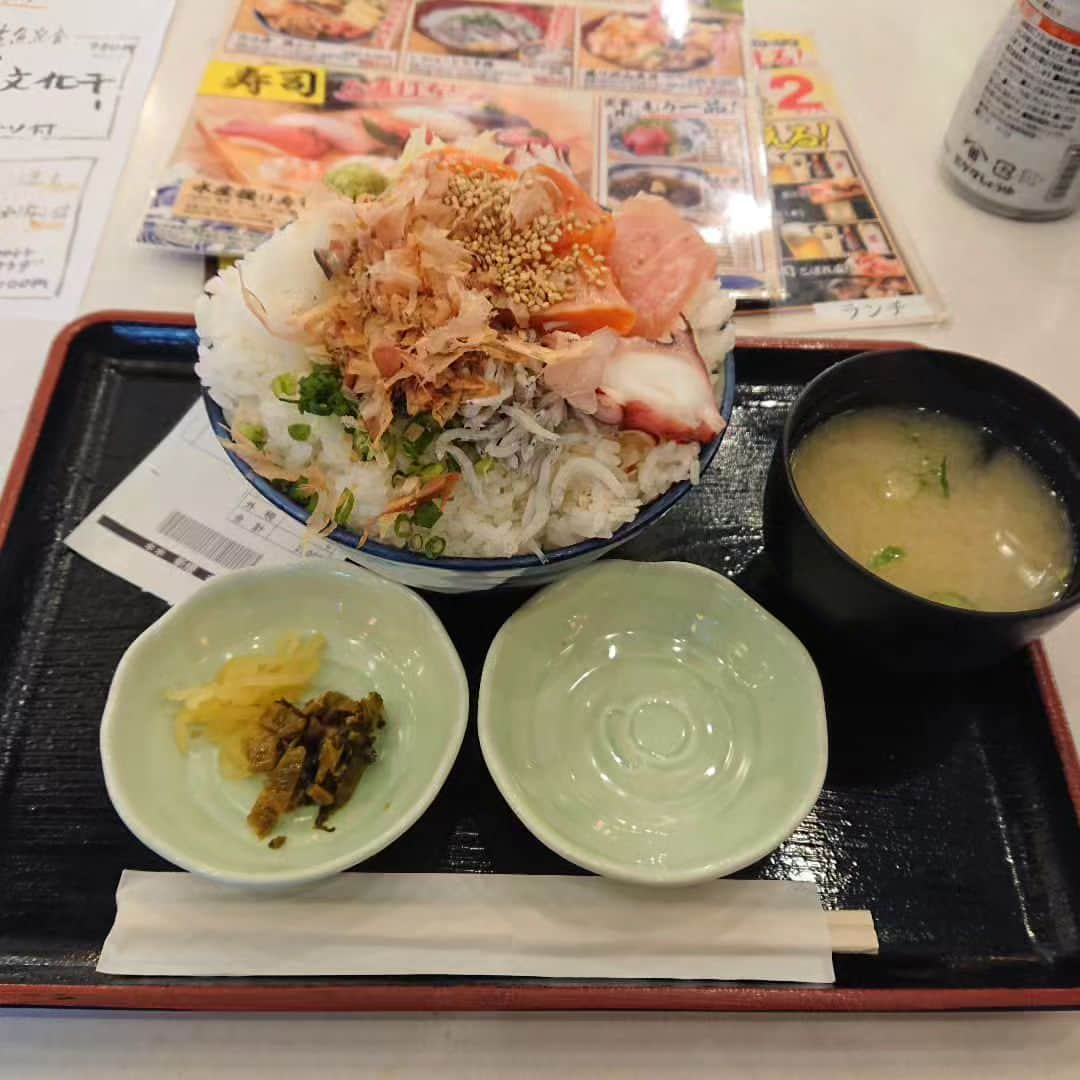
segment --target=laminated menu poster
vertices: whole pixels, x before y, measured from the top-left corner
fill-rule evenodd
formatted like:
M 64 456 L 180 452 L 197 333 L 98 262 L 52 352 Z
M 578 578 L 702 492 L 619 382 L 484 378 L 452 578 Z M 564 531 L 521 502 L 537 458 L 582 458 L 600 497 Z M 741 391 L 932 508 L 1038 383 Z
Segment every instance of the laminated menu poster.
M 386 171 L 413 130 L 423 127 L 449 142 L 492 130 L 501 146 L 554 149 L 593 197 L 613 206 L 641 190 L 667 199 L 690 219 L 717 251 L 720 279 L 742 300 L 778 299 L 782 292 L 777 233 L 773 230 L 758 109 L 747 89 L 742 0 L 715 0 L 706 7 L 614 0 L 603 8 L 553 0 L 414 0 L 398 55 L 383 73 L 360 63 L 355 44 L 341 46 L 339 67 L 300 59 L 302 50 L 271 56 L 286 29 L 295 36 L 305 27 L 324 45 L 329 23 L 299 17 L 311 4 L 243 0 L 222 54 L 210 65 L 172 159 L 155 191 L 139 237 L 143 242 L 213 255 L 242 256 L 294 216 L 315 184 Z M 257 24 L 266 32 L 254 44 L 236 28 Z M 654 93 L 630 93 L 619 87 L 654 88 Z
M 809 122 L 775 119 L 766 128 L 770 181 L 781 240 L 781 252 L 788 289 L 787 304 L 798 305 L 867 299 L 913 297 L 918 289 L 873 199 L 839 121 L 830 117 Z
M 816 63 L 817 49 L 809 35 L 783 32 L 755 33 L 751 45 L 765 118 L 764 143 L 786 296 L 764 308 L 761 319 L 776 319 L 776 330 L 794 332 L 940 321 L 945 313 L 924 269 L 916 262 L 910 242 L 900 240 L 894 225 L 886 219 L 859 157 L 829 81 Z
M 589 99 L 569 91 L 547 90 L 540 95 L 521 88 L 327 72 L 322 69 L 268 65 L 247 68 L 248 86 L 233 85 L 246 75 L 242 65 L 219 63 L 209 69 L 164 179 L 159 184 L 141 230 L 142 241 L 206 254 L 237 255 L 253 250 L 268 234 L 294 218 L 311 186 L 321 181 L 385 174 L 414 130 L 423 127 L 448 141 L 494 130 L 498 141 L 509 148 L 526 142 L 556 147 L 584 187 L 592 187 L 596 116 Z
M 768 193 L 754 164 L 760 146 L 748 129 L 746 111 L 736 99 L 708 99 L 698 102 L 667 96 L 606 96 L 602 99 L 599 201 L 613 208 L 642 192 L 664 197 L 691 221 L 717 252 L 720 282 L 741 297 L 768 297 L 768 281 L 775 278 L 777 269 L 774 246 L 770 243 Z

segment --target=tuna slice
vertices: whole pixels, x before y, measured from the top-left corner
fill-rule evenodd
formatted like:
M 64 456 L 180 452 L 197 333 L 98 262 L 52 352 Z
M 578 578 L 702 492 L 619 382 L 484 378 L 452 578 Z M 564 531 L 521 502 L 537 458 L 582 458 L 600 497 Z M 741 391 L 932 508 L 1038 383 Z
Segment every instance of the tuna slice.
M 665 337 L 675 326 L 679 315 L 702 284 L 715 275 L 716 255 L 695 229 L 665 200 L 652 195 L 638 195 L 621 206 L 615 216 L 616 232 L 607 260 L 620 292 L 638 314 L 633 333 L 645 338 L 654 339 Z
M 673 137 L 665 127 L 654 125 L 642 125 L 632 129 L 624 137 L 624 144 L 629 151 L 640 156 L 665 156 L 669 153 Z

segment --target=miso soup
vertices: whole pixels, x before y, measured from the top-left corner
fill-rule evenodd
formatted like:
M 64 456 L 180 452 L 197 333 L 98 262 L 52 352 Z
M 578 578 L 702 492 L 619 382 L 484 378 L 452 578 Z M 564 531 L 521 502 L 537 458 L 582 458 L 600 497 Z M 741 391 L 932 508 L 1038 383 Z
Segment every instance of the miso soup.
M 879 407 L 838 415 L 815 428 L 797 445 L 791 464 L 798 493 L 820 527 L 844 552 L 896 586 L 939 602 L 986 611 L 1013 611 L 1042 607 L 1064 594 L 1074 567 L 1073 534 L 1063 504 L 1046 480 L 1027 459 L 972 424 L 932 411 Z

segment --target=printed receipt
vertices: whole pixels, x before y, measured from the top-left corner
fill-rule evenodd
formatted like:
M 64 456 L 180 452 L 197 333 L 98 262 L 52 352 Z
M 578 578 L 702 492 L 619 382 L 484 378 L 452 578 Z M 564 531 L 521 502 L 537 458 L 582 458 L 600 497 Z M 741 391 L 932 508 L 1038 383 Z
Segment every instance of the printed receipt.
M 67 545 L 82 556 L 173 605 L 192 594 L 209 578 L 249 567 L 281 565 L 304 558 L 333 558 L 348 561 L 347 553 L 337 545 L 313 538 L 303 543 L 304 527 L 277 509 L 254 490 L 229 461 L 210 428 L 202 403 L 198 401 L 150 455 L 66 538 Z
M 0 4 L 5 14 L 0 20 L 0 318 L 64 319 L 72 315 L 80 299 L 140 111 L 173 6 L 173 0 L 140 0 L 139 4 L 91 5 L 75 0 L 39 0 L 35 3 Z

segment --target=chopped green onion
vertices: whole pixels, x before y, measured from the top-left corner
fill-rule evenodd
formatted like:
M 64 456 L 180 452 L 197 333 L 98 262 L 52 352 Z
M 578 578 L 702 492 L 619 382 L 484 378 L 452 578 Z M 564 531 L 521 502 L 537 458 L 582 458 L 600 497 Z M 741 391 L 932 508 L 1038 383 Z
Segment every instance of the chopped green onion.
M 446 464 L 442 462 L 435 462 L 424 466 L 420 470 L 419 475 L 422 480 L 430 480 L 443 475 L 447 472 Z
M 276 376 L 272 381 L 271 388 L 273 395 L 280 400 L 291 403 L 296 403 L 299 399 L 299 380 L 294 373 L 287 373 Z
M 429 413 L 421 413 L 411 419 L 406 425 L 402 434 L 402 449 L 406 454 L 414 459 L 418 459 L 430 445 L 441 430 L 440 426 Z
M 413 521 L 416 526 L 427 529 L 433 527 L 437 521 L 441 518 L 442 512 L 438 505 L 432 501 L 427 501 L 422 503 L 414 510 L 413 517 Z
M 366 429 L 362 427 L 357 427 L 353 433 L 352 442 L 353 449 L 361 459 L 366 461 L 373 460 L 374 454 L 370 437 Z
M 311 373 L 300 378 L 298 384 L 297 408 L 302 412 L 323 416 L 357 416 L 357 404 L 343 391 L 341 371 L 333 364 L 327 365 L 315 365 Z
M 297 423 L 288 425 L 288 433 L 293 440 L 302 441 L 307 441 L 311 433 L 311 425 L 304 423 Z
M 409 538 L 408 545 L 409 550 L 418 553 L 422 551 L 424 546 L 424 540 L 421 534 L 417 533 L 413 533 Z
M 274 482 L 274 486 L 295 502 L 306 508 L 309 513 L 314 511 L 318 502 L 318 491 L 309 491 L 309 479 L 305 476 L 301 475 L 296 481 L 291 483 L 286 481 Z
M 338 525 L 345 526 L 347 525 L 355 506 L 355 496 L 350 488 L 345 488 L 340 497 L 334 513 L 334 520 Z
M 875 552 L 869 561 L 869 566 L 872 570 L 876 570 L 888 565 L 905 557 L 906 553 L 904 549 L 897 546 L 888 545 Z
M 261 450 L 265 447 L 268 435 L 266 428 L 262 424 L 240 423 L 237 429 L 240 434 L 251 442 L 257 450 Z
M 446 547 L 446 542 L 441 536 L 431 536 L 424 545 L 424 554 L 433 559 L 442 555 Z
M 974 602 L 964 595 L 957 592 L 948 591 L 929 593 L 929 599 L 938 603 L 963 608 L 975 609 L 977 606 Z
M 395 519 L 393 529 L 395 536 L 401 539 L 407 539 L 410 535 L 412 531 L 412 519 L 406 514 L 399 514 Z
M 475 470 L 478 476 L 485 476 L 496 466 L 496 460 L 488 456 L 483 456 L 475 463 Z
M 406 430 L 401 442 L 401 448 L 407 455 L 415 460 L 421 456 L 434 440 L 436 436 L 436 432 L 420 429 L 419 435 L 411 439 L 407 433 L 419 425 L 411 424 Z
M 947 457 L 943 457 L 937 471 L 937 477 L 943 495 L 946 499 L 950 497 L 950 488 L 947 469 Z
M 396 459 L 399 447 L 399 443 L 397 438 L 391 431 L 385 431 L 378 445 L 386 455 L 389 461 L 393 463 Z

